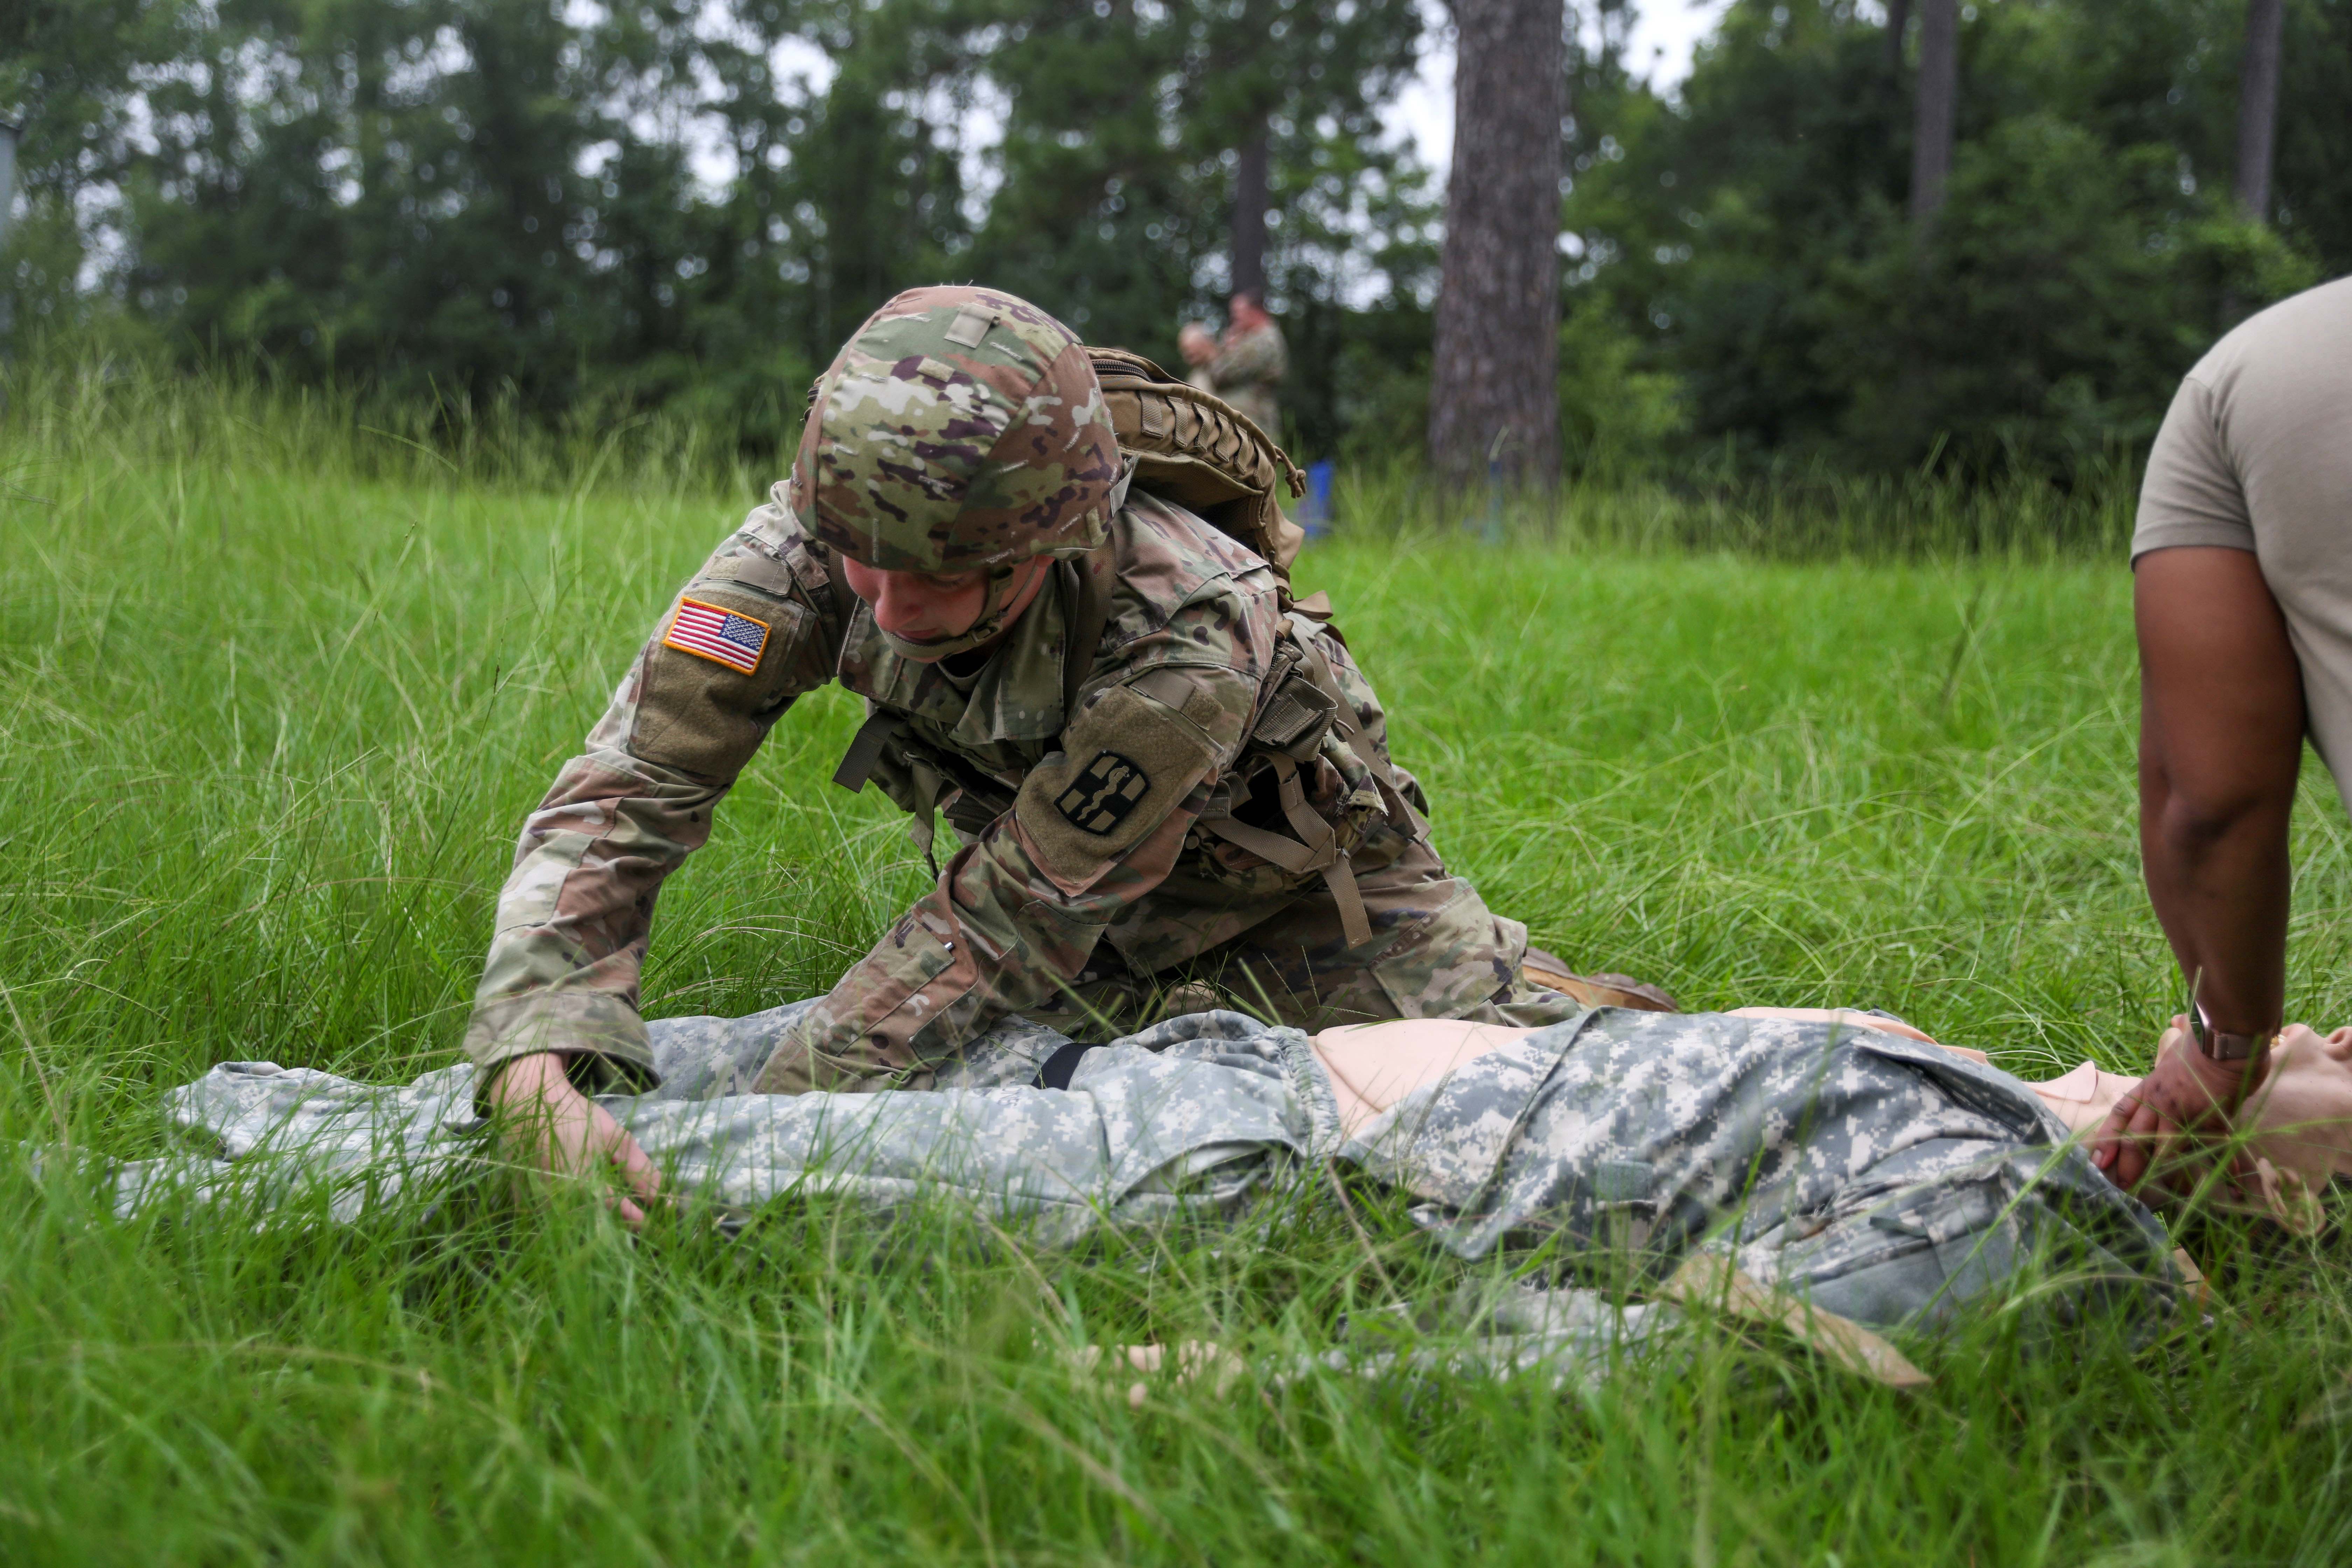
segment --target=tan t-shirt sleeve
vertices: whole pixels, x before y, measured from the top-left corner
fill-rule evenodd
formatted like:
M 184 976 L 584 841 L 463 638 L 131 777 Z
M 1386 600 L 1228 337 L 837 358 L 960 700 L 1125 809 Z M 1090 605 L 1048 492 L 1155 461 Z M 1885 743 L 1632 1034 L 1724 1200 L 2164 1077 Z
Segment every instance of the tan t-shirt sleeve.
M 2171 546 L 2219 546 L 2252 551 L 2283 615 L 2301 672 L 2311 736 L 2352 807 L 2352 277 L 2305 291 L 2263 310 L 2233 329 L 2196 364 L 2180 387 L 2149 457 L 2132 547 L 2133 557 Z
M 2185 546 L 2223 547 L 2255 552 L 2256 541 L 2243 486 L 2227 450 L 2210 389 L 2192 374 L 2182 381 L 2150 452 L 2140 497 L 2131 550 L 2133 562 L 2151 551 Z

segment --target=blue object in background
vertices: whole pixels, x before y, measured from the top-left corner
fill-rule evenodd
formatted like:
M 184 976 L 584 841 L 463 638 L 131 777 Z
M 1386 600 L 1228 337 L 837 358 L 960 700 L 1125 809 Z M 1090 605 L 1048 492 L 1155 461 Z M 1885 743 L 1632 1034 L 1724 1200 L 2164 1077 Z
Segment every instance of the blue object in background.
M 1324 537 L 1331 531 L 1332 518 L 1331 497 L 1335 464 L 1329 458 L 1308 464 L 1306 472 L 1307 488 L 1296 517 L 1309 540 Z

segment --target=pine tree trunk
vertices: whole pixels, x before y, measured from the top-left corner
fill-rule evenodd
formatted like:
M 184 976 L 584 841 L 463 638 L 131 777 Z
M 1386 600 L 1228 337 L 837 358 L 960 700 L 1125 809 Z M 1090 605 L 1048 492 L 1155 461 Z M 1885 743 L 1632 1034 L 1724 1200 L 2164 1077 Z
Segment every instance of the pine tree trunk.
M 2277 118 L 2283 42 L 2283 0 L 2248 0 L 2237 133 L 2235 197 L 2244 215 L 2257 222 L 2267 221 Z
M 1262 303 L 1266 282 L 1264 265 L 1268 205 L 1268 145 L 1266 127 L 1261 118 L 1254 132 L 1240 148 L 1235 171 L 1231 243 L 1233 292 L 1253 295 Z
M 1910 10 L 1909 0 L 1887 0 L 1885 30 L 1886 68 L 1890 76 L 1898 76 L 1904 61 L 1904 51 Z
M 1566 83 L 1562 0 L 1453 0 L 1458 37 L 1453 165 L 1448 183 L 1429 425 L 1431 459 L 1441 472 L 1457 476 L 1484 474 L 1498 448 L 1505 475 L 1514 482 L 1550 486 L 1560 471 L 1558 398 L 1559 178 Z
M 1910 216 L 1921 232 L 1929 227 L 1944 203 L 1952 162 L 1957 103 L 1957 44 L 1958 0 L 1924 0 L 1920 22 L 1920 51 L 1916 89 L 1913 172 L 1910 196 Z
M 12 218 L 19 127 L 0 120 L 0 248 L 5 247 Z M 0 353 L 9 348 L 13 333 L 14 289 L 0 290 Z M 5 389 L 0 389 L 0 409 L 5 409 L 6 403 Z

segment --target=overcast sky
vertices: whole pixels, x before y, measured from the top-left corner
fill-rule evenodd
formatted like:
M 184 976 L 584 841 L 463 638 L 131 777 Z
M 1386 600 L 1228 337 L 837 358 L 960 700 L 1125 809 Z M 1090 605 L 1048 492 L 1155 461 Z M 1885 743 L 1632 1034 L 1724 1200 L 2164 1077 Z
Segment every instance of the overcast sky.
M 1663 87 L 1677 84 L 1688 74 L 1694 47 L 1712 30 L 1729 0 L 1647 0 L 1636 6 L 1636 20 L 1632 33 L 1629 63 L 1639 73 L 1645 68 L 1653 81 Z M 1387 117 L 1392 131 L 1414 142 L 1429 165 L 1442 175 L 1448 166 L 1453 132 L 1453 47 L 1449 30 L 1435 26 L 1414 83 L 1406 89 Z

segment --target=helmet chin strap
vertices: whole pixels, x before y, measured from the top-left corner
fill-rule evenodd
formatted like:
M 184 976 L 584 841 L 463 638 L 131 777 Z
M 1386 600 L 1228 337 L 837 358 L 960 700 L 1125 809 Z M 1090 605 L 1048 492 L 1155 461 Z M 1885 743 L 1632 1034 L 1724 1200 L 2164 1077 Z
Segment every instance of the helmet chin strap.
M 911 639 L 877 625 L 877 629 L 888 646 L 899 656 L 929 663 L 976 648 L 1001 635 L 1011 617 L 1007 612 L 1013 595 L 1009 591 L 1018 569 L 1017 563 L 989 567 L 983 604 L 972 625 L 961 634 L 934 639 Z

